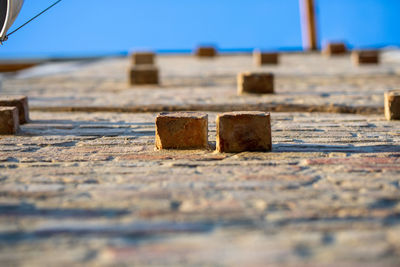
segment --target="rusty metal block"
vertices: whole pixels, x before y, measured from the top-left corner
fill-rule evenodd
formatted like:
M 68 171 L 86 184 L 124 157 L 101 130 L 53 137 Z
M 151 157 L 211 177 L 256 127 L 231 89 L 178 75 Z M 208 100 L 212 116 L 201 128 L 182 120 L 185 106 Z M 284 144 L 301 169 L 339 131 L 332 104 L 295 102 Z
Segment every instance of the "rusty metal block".
M 14 134 L 18 131 L 19 127 L 18 109 L 15 107 L 8 107 L 0 106 L 0 135 L 10 135 Z
M 248 93 L 251 94 L 274 94 L 274 75 L 271 73 L 258 73 L 248 72 L 238 73 L 237 81 L 238 91 L 239 95 Z
M 172 113 L 162 113 L 157 116 L 156 121 L 156 149 L 204 149 L 208 148 L 208 115 L 203 113 L 195 112 L 174 112 Z
M 216 148 L 218 152 L 237 153 L 247 151 L 271 151 L 272 149 L 270 114 L 263 112 L 232 112 L 228 113 L 223 113 L 217 117 L 217 135 Z

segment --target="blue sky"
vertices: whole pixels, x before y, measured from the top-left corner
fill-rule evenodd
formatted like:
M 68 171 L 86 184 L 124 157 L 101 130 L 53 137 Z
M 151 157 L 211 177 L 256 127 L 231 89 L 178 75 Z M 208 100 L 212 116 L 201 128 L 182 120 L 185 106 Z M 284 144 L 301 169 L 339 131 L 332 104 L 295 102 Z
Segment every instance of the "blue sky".
M 298 48 L 302 47 L 299 7 L 299 0 L 126 0 L 64 0 L 58 6 L 14 35 L 0 49 L 0 57 L 16 57 L 93 55 L 124 52 L 136 47 L 144 49 L 164 50 L 191 49 L 201 43 L 214 44 L 223 49 L 253 48 L 274 49 Z M 355 47 L 367 47 L 393 45 L 400 45 L 400 0 L 316 0 L 318 8 L 319 34 L 320 41 L 329 40 L 343 40 Z M 15 24 L 14 28 L 49 5 L 54 0 L 25 0 L 25 4 Z

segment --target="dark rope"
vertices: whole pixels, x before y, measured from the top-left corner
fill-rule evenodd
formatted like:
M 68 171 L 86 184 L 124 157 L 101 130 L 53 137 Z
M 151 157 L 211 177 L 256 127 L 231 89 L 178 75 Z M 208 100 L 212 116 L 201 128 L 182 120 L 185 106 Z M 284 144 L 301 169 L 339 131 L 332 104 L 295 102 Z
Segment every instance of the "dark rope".
M 56 5 L 60 3 L 63 0 L 58 0 L 50 6 L 38 14 L 13 31 L 5 36 L 5 39 L 2 41 L 6 41 L 10 35 L 14 34 L 16 32 L 34 20 L 52 8 Z

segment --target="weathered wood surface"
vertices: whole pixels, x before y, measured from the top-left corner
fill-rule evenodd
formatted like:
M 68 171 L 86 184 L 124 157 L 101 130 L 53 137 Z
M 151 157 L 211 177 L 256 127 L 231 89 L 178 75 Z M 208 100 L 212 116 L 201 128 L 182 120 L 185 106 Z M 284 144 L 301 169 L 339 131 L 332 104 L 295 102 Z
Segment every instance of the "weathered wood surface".
M 90 61 L 86 63 L 54 63 L 23 72 L 16 76 L 9 76 L 3 80 L 3 93 L 26 94 L 30 97 L 30 104 L 33 109 L 47 110 L 51 108 L 58 110 L 69 110 L 74 108 L 81 111 L 106 110 L 146 111 L 198 109 L 225 111 L 251 108 L 294 111 L 318 111 L 333 110 L 335 106 L 351 112 L 362 112 L 369 109 L 376 113 L 383 113 L 383 91 L 396 88 L 400 82 L 400 64 L 384 54 L 382 66 L 354 67 L 349 56 L 330 59 L 325 58 L 318 54 L 283 54 L 281 65 L 257 67 L 253 66 L 252 55 L 222 56 L 209 60 L 200 60 L 192 56 L 159 56 L 157 60 L 161 77 L 161 86 L 129 86 L 127 71 L 130 63 L 129 59 L 110 59 L 99 61 Z M 236 76 L 240 72 L 249 70 L 272 72 L 276 74 L 276 96 L 236 96 Z
M 283 66 L 265 68 L 278 74 L 278 94 L 264 97 L 236 96 L 235 73 L 252 64 L 251 56 L 223 56 L 211 61 L 198 61 L 194 58 L 165 56 L 158 59 L 163 78 L 163 87 L 128 88 L 126 73 L 129 60 L 117 59 L 95 62 L 80 66 L 69 64 L 67 72 L 43 76 L 45 66 L 41 67 L 41 75 L 27 72 L 3 78 L 3 92 L 28 93 L 33 108 L 45 110 L 49 107 L 70 106 L 110 107 L 144 105 L 187 105 L 194 102 L 198 106 L 217 103 L 230 107 L 258 103 L 278 104 L 311 102 L 317 105 L 335 103 L 352 108 L 364 106 L 382 108 L 381 114 L 302 113 L 298 112 L 272 113 L 273 151 L 268 153 L 219 154 L 212 150 L 178 151 L 158 151 L 154 150 L 156 113 L 78 112 L 64 112 L 32 111 L 30 123 L 21 126 L 21 132 L 16 136 L 0 137 L 0 262 L 2 266 L 87 265 L 94 266 L 137 265 L 239 265 L 336 266 L 341 265 L 364 266 L 399 266 L 400 260 L 400 121 L 386 121 L 383 112 L 383 91 L 399 84 L 398 63 L 387 59 L 381 66 L 353 68 L 349 58 L 328 60 L 314 54 L 302 55 L 283 55 Z M 208 112 L 210 128 L 209 139 L 211 147 L 215 147 L 215 112 Z

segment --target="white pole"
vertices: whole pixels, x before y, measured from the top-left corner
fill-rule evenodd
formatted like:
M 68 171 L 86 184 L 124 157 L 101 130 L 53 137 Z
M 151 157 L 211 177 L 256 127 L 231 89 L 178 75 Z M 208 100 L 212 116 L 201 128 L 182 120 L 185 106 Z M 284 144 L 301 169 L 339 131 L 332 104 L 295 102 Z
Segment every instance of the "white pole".
M 6 38 L 8 30 L 9 30 L 18 16 L 21 9 L 24 3 L 24 0 L 6 0 L 7 2 L 6 10 L 0 11 L 1 12 L 3 12 L 0 16 L 4 16 L 5 11 L 5 16 L 4 25 L 1 25 L 0 40 L 0 41 L 4 41 Z

